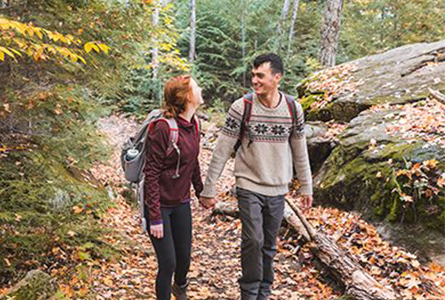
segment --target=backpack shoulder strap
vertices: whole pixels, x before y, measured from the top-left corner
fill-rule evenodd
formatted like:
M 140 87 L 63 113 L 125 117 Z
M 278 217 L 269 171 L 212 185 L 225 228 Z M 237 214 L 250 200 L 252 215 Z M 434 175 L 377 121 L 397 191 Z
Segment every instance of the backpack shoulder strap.
M 170 131 L 170 141 L 175 144 L 178 142 L 179 138 L 179 130 L 177 121 L 173 118 L 168 118 L 170 119 L 165 119 L 169 125 Z
M 195 114 L 193 118 L 194 118 L 195 124 L 195 129 L 198 134 L 199 134 L 200 130 L 200 122 L 198 116 Z
M 167 118 L 161 117 L 152 121 L 149 125 L 149 131 L 151 131 L 153 127 L 157 122 L 162 121 L 166 123 L 169 127 L 169 142 L 170 140 L 167 150 L 167 156 L 173 150 L 179 139 L 179 130 L 177 122 L 174 118 Z
M 240 133 L 239 131 L 238 139 L 234 147 L 235 154 L 240 147 L 242 143 L 242 139 L 243 139 L 248 128 L 247 125 L 249 124 L 252 112 L 253 102 L 253 95 L 251 92 L 250 94 L 246 94 L 243 99 L 244 105 L 244 109 L 240 127 Z
M 289 112 L 291 116 L 293 126 L 295 126 L 297 121 L 297 110 L 296 105 L 295 98 L 289 95 L 285 94 L 284 94 L 289 111 Z

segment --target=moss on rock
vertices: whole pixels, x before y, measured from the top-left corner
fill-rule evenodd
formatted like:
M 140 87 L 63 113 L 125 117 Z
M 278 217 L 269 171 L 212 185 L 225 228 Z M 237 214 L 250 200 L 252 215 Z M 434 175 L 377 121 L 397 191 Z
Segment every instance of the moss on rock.
M 56 293 L 58 289 L 57 285 L 53 279 L 47 274 L 39 270 L 34 270 L 29 272 L 24 279 L 23 279 L 4 296 L 0 300 L 6 300 L 10 299 L 19 300 L 44 300 L 49 299 Z

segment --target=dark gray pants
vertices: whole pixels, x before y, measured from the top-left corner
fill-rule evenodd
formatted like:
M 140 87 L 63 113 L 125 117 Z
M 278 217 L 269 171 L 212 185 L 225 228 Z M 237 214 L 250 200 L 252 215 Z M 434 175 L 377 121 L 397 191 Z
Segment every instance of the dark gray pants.
M 242 226 L 241 262 L 242 268 L 242 276 L 239 280 L 242 300 L 260 300 L 267 299 L 271 293 L 271 287 L 274 279 L 273 268 L 273 259 L 276 253 L 276 240 L 280 227 L 284 211 L 284 195 L 276 196 L 266 196 L 244 189 L 238 188 L 236 190 Z

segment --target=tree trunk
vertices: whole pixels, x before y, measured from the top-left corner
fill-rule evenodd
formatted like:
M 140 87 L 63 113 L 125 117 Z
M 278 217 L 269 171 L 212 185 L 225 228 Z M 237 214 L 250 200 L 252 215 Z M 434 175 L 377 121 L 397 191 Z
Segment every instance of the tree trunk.
M 245 29 L 245 1 L 243 0 L 241 2 L 241 26 L 242 46 L 242 63 L 244 67 L 245 61 L 245 57 L 246 53 L 245 48 L 245 42 L 246 38 Z M 243 74 L 243 87 L 246 87 L 246 72 L 244 69 Z
M 335 66 L 335 59 L 337 51 L 338 42 L 340 29 L 341 17 L 341 13 L 343 5 L 343 0 L 328 0 L 324 16 L 323 24 L 321 30 L 321 40 L 319 54 L 319 61 L 323 67 L 330 67 Z
M 325 268 L 329 269 L 334 276 L 336 280 L 346 287 L 346 294 L 353 297 L 358 300 L 393 300 L 400 299 L 400 296 L 394 292 L 391 288 L 383 285 L 378 282 L 364 270 L 354 258 L 350 254 L 338 247 L 336 242 L 322 233 L 316 231 L 309 223 L 296 206 L 290 199 L 286 199 L 284 214 L 284 219 L 289 226 L 296 232 L 302 235 L 303 239 L 307 242 L 311 242 L 309 246 L 314 255 L 322 262 Z M 218 202 L 213 212 L 217 214 L 228 215 L 238 217 L 238 209 L 223 202 Z
M 283 34 L 283 28 L 289 11 L 290 1 L 291 0 L 285 0 L 283 6 L 280 20 L 278 24 L 278 31 L 277 48 L 277 52 L 279 53 L 281 49 L 282 38 Z
M 153 71 L 152 76 L 153 74 L 153 80 L 157 80 L 158 74 L 158 48 L 156 43 L 151 52 L 152 54 L 152 63 Z M 153 19 L 152 23 L 154 28 L 156 28 L 158 26 L 159 22 L 159 16 L 160 12 L 159 7 L 160 6 L 156 5 L 153 14 Z
M 162 103 L 161 94 L 161 87 L 159 82 L 158 81 L 158 80 L 159 59 L 158 58 L 159 54 L 159 50 L 156 44 L 157 43 L 156 36 L 154 41 L 155 45 L 151 51 L 152 55 L 152 66 L 153 70 L 152 77 L 155 87 L 155 97 L 157 97 L 160 104 Z M 168 3 L 169 5 L 170 0 L 159 0 L 159 1 L 156 5 L 155 3 L 155 8 L 153 14 L 153 19 L 152 23 L 155 30 L 159 23 L 160 9 L 160 7 L 165 7 Z
M 192 65 L 193 63 L 195 58 L 195 54 L 196 32 L 196 0 L 190 0 L 190 25 L 191 29 L 190 34 L 190 41 L 189 60 Z
M 301 1 L 297 0 L 294 0 L 292 17 L 291 24 L 289 32 L 288 47 L 288 53 L 289 55 L 291 51 L 294 34 L 295 25 L 298 13 L 299 2 Z

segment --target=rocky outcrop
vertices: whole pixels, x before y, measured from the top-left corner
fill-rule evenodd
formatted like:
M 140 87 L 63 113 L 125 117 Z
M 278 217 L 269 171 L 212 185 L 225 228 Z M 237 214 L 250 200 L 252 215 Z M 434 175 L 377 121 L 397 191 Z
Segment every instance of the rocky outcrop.
M 384 235 L 409 248 L 445 264 L 445 250 L 442 246 L 445 239 L 445 106 L 441 101 L 430 98 L 430 89 L 445 92 L 445 40 L 436 43 L 408 45 L 384 53 L 371 56 L 317 73 L 302 82 L 299 87 L 300 101 L 305 109 L 307 119 L 316 122 L 316 129 L 308 128 L 315 138 L 308 134 L 308 143 L 315 177 L 314 182 L 315 201 L 325 205 L 331 205 L 361 212 L 369 220 L 374 220 Z M 325 121 L 349 122 L 347 129 L 335 138 L 324 141 Z
M 445 40 L 429 44 L 423 43 L 404 46 L 384 53 L 363 58 L 332 69 L 326 70 L 316 73 L 302 82 L 298 88 L 301 103 L 306 109 L 308 120 L 318 120 L 327 121 L 333 119 L 341 121 L 349 121 L 355 117 L 362 111 L 367 109 L 373 105 L 384 104 L 404 104 L 426 98 L 429 94 L 428 88 L 439 90 L 445 90 Z M 323 105 L 315 105 L 317 104 L 324 101 Z

